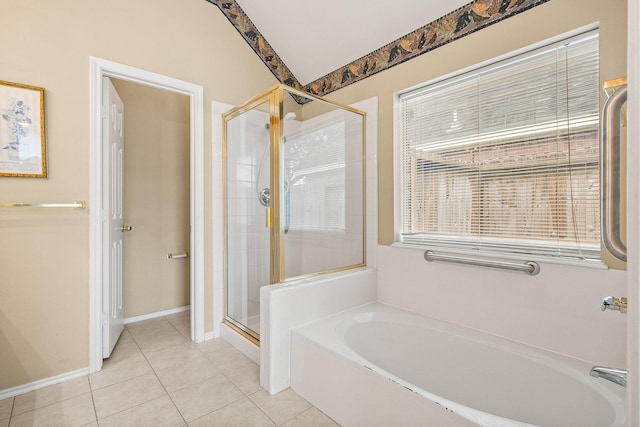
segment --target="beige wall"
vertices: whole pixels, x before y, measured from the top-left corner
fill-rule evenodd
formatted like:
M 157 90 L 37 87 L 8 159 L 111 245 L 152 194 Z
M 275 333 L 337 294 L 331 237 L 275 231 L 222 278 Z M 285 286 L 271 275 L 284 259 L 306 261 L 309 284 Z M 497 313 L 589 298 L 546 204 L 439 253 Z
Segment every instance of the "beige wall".
M 0 79 L 45 87 L 49 179 L 0 178 L 1 201 L 64 202 L 89 199 L 89 56 L 96 56 L 204 86 L 205 194 L 211 195 L 211 136 L 210 103 L 214 100 L 237 105 L 274 84 L 274 77 L 217 8 L 203 0 L 111 0 L 64 0 L 53 2 L 33 0 L 2 0 L 0 7 Z M 0 212 L 0 372 L 0 390 L 22 384 L 87 367 L 89 363 L 89 211 L 34 211 L 6 209 Z M 206 330 L 212 330 L 211 222 L 207 220 L 205 226 L 205 308 Z M 211 218 L 211 199 L 207 195 L 204 218 Z
M 378 149 L 379 195 L 379 244 L 390 245 L 394 239 L 393 190 L 393 97 L 394 92 L 446 75 L 476 64 L 595 22 L 600 22 L 600 79 L 604 81 L 626 75 L 626 0 L 607 0 L 606 5 L 600 0 L 553 0 L 430 52 L 329 95 L 331 99 L 347 104 L 378 95 L 379 103 L 379 145 Z
M 132 231 L 124 234 L 124 314 L 125 318 L 186 306 L 190 304 L 189 259 L 168 260 L 167 253 L 179 254 L 189 250 L 190 176 L 189 162 L 190 144 L 190 101 L 188 96 L 128 82 L 112 79 L 124 105 L 124 223 L 133 227 Z

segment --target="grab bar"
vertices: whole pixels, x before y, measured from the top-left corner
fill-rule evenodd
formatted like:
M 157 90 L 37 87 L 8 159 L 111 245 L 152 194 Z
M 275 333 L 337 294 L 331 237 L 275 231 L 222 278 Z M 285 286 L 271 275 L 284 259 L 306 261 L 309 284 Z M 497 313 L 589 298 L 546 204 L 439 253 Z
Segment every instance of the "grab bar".
M 533 261 L 528 261 L 521 264 L 521 263 L 498 261 L 465 257 L 455 255 L 437 254 L 430 250 L 426 250 L 424 254 L 425 260 L 430 262 L 434 261 L 438 261 L 458 263 L 469 265 L 497 268 L 524 272 L 530 275 L 536 275 L 540 272 L 540 268 L 539 264 Z
M 167 256 L 168 259 L 173 259 L 188 258 L 189 254 L 188 252 L 184 252 L 186 253 L 178 254 L 169 253 Z
M 621 142 L 620 125 L 622 105 L 627 101 L 627 88 L 625 84 L 610 96 L 604 106 L 602 116 L 602 148 L 600 161 L 601 165 L 601 235 L 604 246 L 613 256 L 625 262 L 627 261 L 627 249 L 621 238 L 621 200 L 620 187 L 621 179 L 620 175 L 621 163 Z
M 0 203 L 0 208 L 28 207 L 41 208 L 64 208 L 85 209 L 86 205 L 85 201 L 75 201 L 71 203 Z

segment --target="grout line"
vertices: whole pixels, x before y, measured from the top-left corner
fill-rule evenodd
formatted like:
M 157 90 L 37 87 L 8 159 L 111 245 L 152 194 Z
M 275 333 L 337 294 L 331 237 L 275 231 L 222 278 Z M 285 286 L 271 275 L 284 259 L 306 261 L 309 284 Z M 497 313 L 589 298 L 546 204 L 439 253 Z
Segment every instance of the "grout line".
M 249 398 L 249 395 L 256 393 L 260 390 L 252 393 L 246 393 L 227 376 L 218 366 L 218 364 L 207 357 L 207 355 L 212 353 L 204 353 L 203 351 L 196 347 L 201 354 L 215 366 L 223 377 L 236 388 L 241 392 L 242 396 L 232 402 L 230 402 L 214 410 L 203 415 L 192 422 L 194 422 L 199 419 L 207 416 L 211 414 L 236 403 L 245 398 L 253 405 L 259 410 L 270 420 L 276 425 L 277 425 L 258 405 Z M 206 379 L 195 384 L 208 380 Z
M 130 380 L 136 379 L 149 374 L 149 372 L 145 372 L 147 373 L 142 373 L 116 382 L 99 387 L 94 389 L 90 381 L 89 379 L 89 386 L 92 393 L 95 391 L 101 390 Z M 121 360 L 121 361 L 115 363 L 115 364 L 132 359 L 133 359 L 140 356 L 133 356 Z M 148 359 L 147 361 L 145 357 L 145 362 L 146 360 L 148 364 Z M 143 356 L 144 358 L 144 353 Z M 104 371 L 99 371 L 102 372 Z
M 10 423 L 9 424 L 10 427 L 13 419 L 19 417 L 36 412 L 55 405 L 60 404 L 69 400 L 78 398 L 86 395 L 87 394 L 91 394 L 92 403 L 94 407 L 94 414 L 95 412 L 95 406 L 93 403 L 93 395 L 91 389 L 87 392 L 78 394 L 78 395 L 71 396 L 64 399 L 55 401 L 26 411 L 19 414 L 14 414 L 15 406 L 15 397 L 13 404 L 10 418 L 9 419 Z M 17 396 L 21 396 L 33 392 L 29 392 Z
M 148 404 L 156 400 L 162 399 L 165 396 L 159 396 L 152 399 L 138 404 L 129 408 L 110 414 L 107 416 L 100 419 L 97 418 L 97 412 L 96 415 L 96 421 L 99 425 L 101 420 L 104 420 L 113 416 L 115 416 L 123 413 L 130 410 L 137 408 L 146 404 Z M 184 421 L 182 414 L 181 415 L 179 411 L 178 412 L 183 420 Z
M 87 376 L 87 380 L 89 383 L 89 388 L 90 390 L 92 403 L 94 411 L 95 421 L 98 426 L 99 426 L 98 416 L 93 393 L 90 382 L 88 377 Z
M 168 316 L 165 316 L 164 318 L 174 329 L 177 332 L 182 336 L 184 337 L 184 333 L 183 335 L 177 328 L 168 318 Z M 190 337 L 189 336 L 189 341 L 191 341 Z
M 146 354 L 141 350 L 141 352 L 149 365 L 156 378 L 162 387 L 166 395 L 169 399 L 180 416 L 183 421 L 185 426 L 188 424 L 182 413 L 177 406 L 171 395 L 168 391 L 165 386 L 159 378 L 156 370 L 150 362 Z M 168 321 L 175 330 L 175 327 L 165 316 L 164 319 Z M 132 337 L 133 339 L 133 334 Z M 137 341 L 136 344 L 137 346 Z
M 8 426 L 10 426 L 13 418 L 13 414 L 15 406 L 15 402 L 16 398 L 15 396 L 11 398 L 13 399 L 11 406 L 11 409 L 9 415 L 9 421 Z
M 290 421 L 313 408 L 313 405 L 283 422 L 279 424 L 251 399 L 251 396 L 255 395 L 261 391 L 261 389 L 251 392 L 246 392 L 233 382 L 226 372 L 221 370 L 216 362 L 207 356 L 218 352 L 216 351 L 207 353 L 202 350 L 191 341 L 190 337 L 185 337 L 188 342 L 192 344 L 198 350 L 200 355 L 203 356 L 217 368 L 219 372 L 217 376 L 221 375 L 241 392 L 241 396 L 237 399 L 198 418 L 192 421 L 193 422 L 229 406 L 237 403 L 245 398 L 264 415 L 268 419 L 276 425 L 282 425 Z M 188 425 L 183 415 L 177 406 L 170 393 L 160 379 L 157 371 L 150 362 L 147 354 L 140 347 L 133 333 L 125 326 L 132 340 L 140 352 L 151 369 L 151 371 L 159 382 L 164 391 L 183 421 L 185 426 Z M 108 415 L 111 416 L 129 410 L 148 403 L 162 397 L 160 396 L 114 414 Z M 99 425 L 100 421 L 98 419 L 97 412 L 93 398 L 94 391 L 91 387 L 91 383 L 89 382 L 96 421 Z M 174 324 L 165 317 L 163 320 L 167 321 L 171 326 L 183 336 Z M 210 379 L 215 377 L 210 377 L 185 387 L 189 387 Z M 161 347 L 151 351 L 162 350 L 171 347 Z M 131 379 L 140 378 L 137 376 L 123 381 L 127 381 Z M 142 375 L 150 374 L 148 372 Z M 180 389 L 174 391 L 182 390 Z
M 166 395 L 169 399 L 185 424 L 183 425 L 187 425 L 186 421 L 168 392 L 162 382 L 159 378 L 156 371 L 151 364 L 145 353 L 141 350 L 138 344 L 133 335 L 130 333 L 132 339 L 140 351 L 147 364 L 148 364 L 153 374 L 157 380 L 160 384 Z M 160 396 L 134 406 L 115 413 L 111 414 L 103 419 L 113 416 L 132 409 L 136 408 L 153 401 L 161 398 L 164 396 Z M 150 374 L 145 372 L 145 374 L 127 379 L 114 384 L 119 384 L 123 382 L 132 379 L 139 378 L 142 376 Z M 96 419 L 99 425 L 99 422 L 96 411 Z M 93 397 L 93 390 L 92 395 Z
M 248 395 L 247 396 L 247 397 L 253 405 L 267 417 L 274 425 L 279 426 L 282 424 L 279 424 L 268 415 L 259 405 L 250 398 L 250 396 L 257 394 L 260 390 L 257 391 Z

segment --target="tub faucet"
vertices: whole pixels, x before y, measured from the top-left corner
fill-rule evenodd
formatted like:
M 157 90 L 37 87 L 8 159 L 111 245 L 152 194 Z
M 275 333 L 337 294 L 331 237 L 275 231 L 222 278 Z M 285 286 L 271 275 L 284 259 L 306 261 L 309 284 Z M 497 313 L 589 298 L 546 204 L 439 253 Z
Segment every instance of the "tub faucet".
M 590 370 L 590 375 L 594 377 L 599 377 L 613 382 L 626 388 L 627 376 L 627 371 L 618 369 L 611 368 L 605 367 L 595 366 Z
M 627 313 L 627 297 L 622 297 L 618 298 L 613 296 L 607 296 L 602 300 L 601 305 L 601 311 L 610 310 L 616 310 L 622 313 Z

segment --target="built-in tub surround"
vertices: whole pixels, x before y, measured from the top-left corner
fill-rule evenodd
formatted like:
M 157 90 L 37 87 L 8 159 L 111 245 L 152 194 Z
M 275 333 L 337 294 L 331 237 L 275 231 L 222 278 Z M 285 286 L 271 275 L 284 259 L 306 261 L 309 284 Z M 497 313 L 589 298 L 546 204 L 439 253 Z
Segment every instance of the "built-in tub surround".
M 598 267 L 587 267 L 577 263 L 570 265 L 536 259 L 541 268 L 539 274 L 532 276 L 517 272 L 457 264 L 426 262 L 423 256 L 425 248 L 378 246 L 378 302 L 471 328 L 543 349 L 588 361 L 596 365 L 626 369 L 626 329 L 627 315 L 612 311 L 601 311 L 601 300 L 608 295 L 626 295 L 626 272 Z M 507 257 L 519 262 L 531 260 L 527 257 Z
M 448 323 L 428 318 L 377 303 L 373 303 L 333 316 L 294 330 L 292 334 L 291 387 L 342 425 L 384 426 L 389 425 L 448 425 L 515 426 L 623 426 L 625 418 L 625 389 L 609 382 L 589 376 L 590 363 L 537 349 Z
M 376 300 L 376 270 L 368 268 L 326 275 L 285 284 L 280 284 L 262 287 L 261 292 L 261 312 L 262 316 L 260 350 L 260 383 L 269 393 L 274 394 L 286 389 L 290 384 L 290 367 L 291 331 L 296 327 Z

